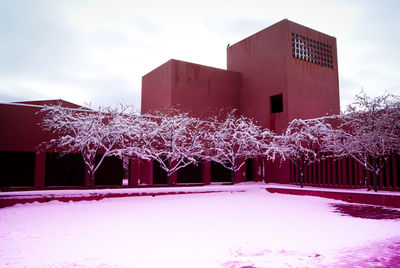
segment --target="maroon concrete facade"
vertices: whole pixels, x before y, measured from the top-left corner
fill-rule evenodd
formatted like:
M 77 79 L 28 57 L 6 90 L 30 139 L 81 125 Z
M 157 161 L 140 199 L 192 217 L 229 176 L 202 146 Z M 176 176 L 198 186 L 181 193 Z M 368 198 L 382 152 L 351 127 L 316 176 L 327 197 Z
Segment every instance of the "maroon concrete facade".
M 80 153 L 62 155 L 54 148 L 48 149 L 40 144 L 56 137 L 55 134 L 41 129 L 40 124 L 44 114 L 39 111 L 46 105 L 59 105 L 71 108 L 80 108 L 81 106 L 62 100 L 46 100 L 44 101 L 36 101 L 13 103 L 6 103 L 0 104 L 0 146 L 0 189 L 8 190 L 19 189 L 42 189 L 59 187 L 78 188 L 89 187 L 89 177 L 84 166 Z M 107 159 L 97 174 L 98 179 L 96 183 L 100 186 L 108 185 L 122 186 L 122 161 L 119 159 Z
M 170 60 L 142 77 L 142 94 L 141 113 L 149 113 L 157 111 L 167 112 L 172 108 L 178 108 L 200 118 L 217 115 L 221 109 L 236 109 L 238 113 L 255 119 L 260 126 L 269 128 L 278 133 L 282 132 L 290 121 L 296 118 L 314 118 L 339 113 L 339 96 L 336 42 L 335 38 L 287 20 L 283 20 L 227 48 L 227 70 L 176 60 Z M 45 105 L 60 104 L 66 107 L 77 108 L 81 106 L 61 100 L 48 100 L 18 103 L 0 104 L 0 130 L 0 146 L 0 189 L 11 190 L 20 187 L 31 189 L 44 189 L 57 187 L 84 188 L 89 187 L 89 176 L 79 160 L 77 154 L 68 155 L 64 158 L 57 158 L 57 151 L 39 150 L 39 144 L 52 138 L 52 134 L 42 131 L 39 126 L 43 115 L 36 113 Z M 127 160 L 124 165 L 122 161 L 116 158 L 107 160 L 97 174 L 96 187 L 124 187 L 123 181 L 127 180 L 127 187 L 137 187 L 221 183 L 236 183 L 250 180 L 281 183 L 299 184 L 298 170 L 292 165 L 264 159 L 247 159 L 241 170 L 232 175 L 228 170 L 213 162 L 205 162 L 193 167 L 187 166 L 169 178 L 156 162 L 136 158 Z M 304 185 L 344 188 L 359 188 L 371 186 L 371 175 L 365 173 L 362 167 L 350 159 L 334 161 L 327 159 L 310 167 L 306 172 Z M 392 190 L 400 190 L 400 162 L 399 155 L 393 154 L 379 180 L 379 189 Z
M 142 79 L 142 90 L 141 113 L 148 113 L 154 111 L 167 111 L 171 108 L 178 108 L 184 111 L 188 112 L 194 116 L 204 118 L 217 113 L 221 109 L 231 108 L 238 109 L 239 105 L 240 73 L 224 70 L 187 62 L 175 60 L 170 60 L 146 75 Z
M 279 133 L 284 130 L 289 122 L 297 117 L 305 119 L 319 117 L 329 114 L 338 114 L 340 110 L 336 42 L 335 38 L 287 20 L 283 20 L 227 48 L 227 69 L 238 72 L 242 75 L 240 94 L 240 114 L 253 118 L 261 125 Z M 271 107 L 271 97 L 282 93 L 283 101 L 283 111 L 273 113 Z
M 205 117 L 216 114 L 220 109 L 236 109 L 238 113 L 254 119 L 260 125 L 279 133 L 285 130 L 288 123 L 295 118 L 307 119 L 340 113 L 336 39 L 330 36 L 285 19 L 237 43 L 227 47 L 227 70 L 224 70 L 176 60 L 171 60 L 145 75 L 142 80 L 142 113 L 148 113 L 157 110 L 164 111 L 174 107 L 184 110 L 196 117 Z M 291 176 L 289 163 L 270 162 L 255 160 L 247 164 L 244 171 L 235 174 L 235 182 L 245 181 L 250 176 L 255 180 L 264 180 L 268 182 L 291 183 Z

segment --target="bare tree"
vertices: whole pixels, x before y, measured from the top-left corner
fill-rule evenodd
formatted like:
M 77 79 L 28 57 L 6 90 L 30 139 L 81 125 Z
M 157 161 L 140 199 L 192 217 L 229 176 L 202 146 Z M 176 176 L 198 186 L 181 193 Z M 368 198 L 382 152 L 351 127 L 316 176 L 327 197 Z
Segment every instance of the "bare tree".
M 221 121 L 218 117 L 209 122 L 209 128 L 206 137 L 206 145 L 207 151 L 204 157 L 206 160 L 215 161 L 231 171 L 232 180 L 235 172 L 240 170 L 245 163 L 245 159 L 259 156 L 262 148 L 262 129 L 258 126 L 250 119 L 243 116 L 235 116 L 234 111 L 228 113 L 225 119 Z
M 124 121 L 122 121 L 124 108 L 100 108 L 97 110 L 83 108 L 79 109 L 67 108 L 59 106 L 46 106 L 40 111 L 45 113 L 42 123 L 42 128 L 51 131 L 58 137 L 47 142 L 47 147 L 54 146 L 63 153 L 75 153 L 80 152 L 88 171 L 90 178 L 90 187 L 94 187 L 94 175 L 103 162 L 105 157 L 115 155 L 120 156 L 120 145 L 123 140 L 123 133 Z M 101 154 L 100 160 L 96 162 L 96 156 Z
M 324 118 L 304 120 L 298 119 L 292 120 L 288 125 L 285 132 L 281 135 L 276 135 L 273 140 L 265 150 L 265 153 L 269 158 L 274 160 L 277 156 L 282 161 L 288 160 L 296 167 L 300 174 L 300 181 L 301 187 L 303 187 L 305 170 L 312 164 L 320 160 L 321 153 L 324 149 L 326 138 L 327 136 L 331 135 L 332 128 L 330 124 L 325 122 Z
M 400 106 L 399 97 L 386 93 L 384 95 L 373 98 L 368 97 L 362 90 L 355 98 L 354 102 L 348 106 L 346 112 L 335 117 L 339 125 L 337 130 L 331 138 L 330 149 L 336 157 L 351 156 L 367 170 L 373 173 L 373 178 L 372 187 L 376 192 L 378 188 L 378 179 L 383 168 L 393 152 L 400 153 Z
M 122 119 L 123 131 L 123 140 L 119 149 L 119 155 L 130 157 L 137 157 L 141 159 L 149 160 L 152 159 L 149 150 L 154 142 L 159 129 L 158 124 L 154 117 L 146 115 L 141 115 L 136 112 L 132 110 L 128 113 L 125 113 Z
M 181 112 L 178 110 L 172 110 L 171 115 L 167 115 L 159 113 L 156 115 L 142 115 L 139 124 L 130 127 L 129 132 L 129 142 L 126 147 L 129 153 L 136 155 L 144 159 L 150 159 L 158 162 L 161 168 L 166 172 L 169 177 L 178 170 L 192 164 L 196 164 L 203 151 L 201 137 L 204 135 L 201 120 L 191 117 L 186 113 Z

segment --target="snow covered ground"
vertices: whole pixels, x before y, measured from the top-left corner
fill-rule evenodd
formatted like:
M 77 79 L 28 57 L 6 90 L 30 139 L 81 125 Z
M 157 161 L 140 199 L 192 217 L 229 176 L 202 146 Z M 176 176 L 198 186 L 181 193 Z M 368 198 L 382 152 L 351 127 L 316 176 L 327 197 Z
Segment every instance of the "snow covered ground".
M 400 220 L 382 220 L 355 218 L 338 214 L 331 205 L 343 202 L 314 197 L 272 194 L 265 191 L 265 185 L 253 184 L 242 186 L 232 186 L 236 190 L 214 193 L 113 198 L 96 201 L 35 203 L 15 206 L 0 209 L 0 267 L 202 267 L 354 267 L 400 267 Z M 216 188 L 230 186 L 212 186 Z

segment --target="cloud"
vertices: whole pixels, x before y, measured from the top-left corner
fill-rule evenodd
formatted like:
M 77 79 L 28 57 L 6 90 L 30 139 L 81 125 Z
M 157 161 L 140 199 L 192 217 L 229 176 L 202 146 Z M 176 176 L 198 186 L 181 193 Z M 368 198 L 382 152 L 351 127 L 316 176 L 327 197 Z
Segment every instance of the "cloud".
M 274 21 L 267 19 L 257 19 L 242 17 L 229 18 L 213 17 L 204 18 L 203 22 L 208 31 L 212 33 L 214 32 L 219 35 L 223 35 L 225 38 L 231 40 L 232 44 L 245 38 L 267 27 L 265 25 L 273 25 Z
M 37 1 L 15 1 L 10 1 L 0 7 L 0 45 L 0 69 L 1 73 L 27 75 L 49 72 L 53 73 L 62 71 L 64 64 L 72 64 L 71 58 L 78 57 L 84 57 L 80 52 L 79 42 L 76 37 L 76 32 L 64 25 L 62 20 L 57 17 L 57 12 L 44 5 L 42 5 Z
M 250 0 L 245 3 L 239 0 L 204 1 L 176 0 L 167 1 L 105 0 L 82 0 L 78 1 L 62 0 L 53 1 L 39 0 L 0 1 L 0 101 L 33 99 L 64 98 L 79 104 L 90 101 L 94 105 L 109 105 L 118 102 L 140 104 L 141 77 L 171 58 L 222 68 L 226 68 L 226 47 L 228 43 L 232 44 L 274 23 L 286 18 L 330 35 L 336 36 L 338 44 L 339 72 L 342 106 L 363 86 L 367 93 L 378 94 L 385 89 L 399 92 L 400 55 L 397 47 L 400 41 L 400 23 L 396 13 L 400 4 L 396 1 L 361 1 L 329 0 L 325 1 L 311 0 L 306 3 L 292 0 L 282 1 Z
M 140 101 L 140 85 L 133 85 L 131 77 L 122 75 L 113 59 L 129 58 L 129 55 L 117 55 L 120 51 L 124 52 L 127 47 L 139 47 L 141 42 L 119 31 L 111 30 L 104 28 L 86 32 L 70 24 L 61 9 L 65 7 L 65 2 L 58 6 L 49 5 L 43 1 L 16 1 L 1 3 L 0 14 L 0 73 L 2 78 L 0 82 L 0 95 L 1 101 L 16 101 L 30 99 L 39 99 L 62 98 L 81 104 L 88 102 L 105 105 L 112 102 L 122 102 L 129 99 L 136 104 Z M 102 57 L 102 55 L 110 55 L 115 57 Z M 110 71 L 110 67 L 114 67 L 115 71 Z

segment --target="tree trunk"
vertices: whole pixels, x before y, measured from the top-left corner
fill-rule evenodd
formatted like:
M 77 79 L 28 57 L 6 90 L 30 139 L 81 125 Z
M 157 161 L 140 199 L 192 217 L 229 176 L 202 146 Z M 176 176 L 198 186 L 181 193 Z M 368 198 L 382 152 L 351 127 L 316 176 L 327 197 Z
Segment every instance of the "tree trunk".
M 377 172 L 379 163 L 379 158 L 377 161 L 376 158 L 374 158 L 373 161 L 373 165 L 374 169 L 373 174 L 373 189 L 376 193 L 378 190 L 378 186 L 379 172 Z
M 377 180 L 378 180 L 378 176 L 375 171 L 374 173 L 373 171 L 373 189 L 376 193 L 378 191 Z
M 300 172 L 300 183 L 302 189 L 304 185 L 304 173 L 302 169 Z
M 94 175 L 91 171 L 89 174 L 89 188 L 93 189 L 94 187 Z
M 170 173 L 168 172 L 167 174 L 168 178 L 168 182 L 169 186 L 176 186 L 177 184 L 177 171 Z

